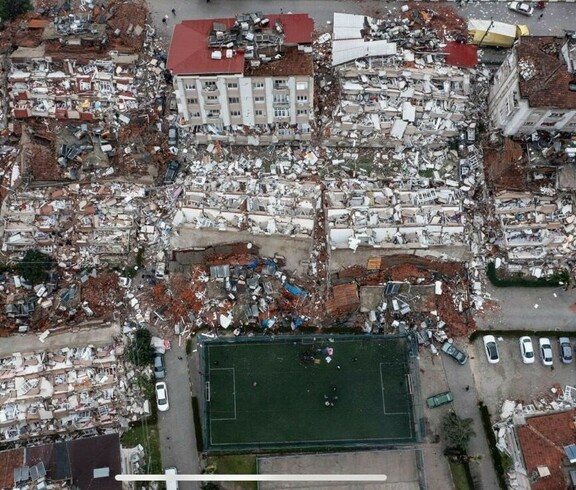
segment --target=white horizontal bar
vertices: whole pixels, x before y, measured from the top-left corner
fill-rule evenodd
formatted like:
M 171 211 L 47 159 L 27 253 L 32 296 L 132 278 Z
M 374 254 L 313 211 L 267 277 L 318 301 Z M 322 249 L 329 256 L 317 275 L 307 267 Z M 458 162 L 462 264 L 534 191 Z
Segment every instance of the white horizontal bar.
M 307 474 L 227 474 L 193 474 L 189 475 L 185 474 L 169 475 L 162 474 L 158 475 L 148 475 L 144 474 L 136 475 L 124 475 L 120 474 L 115 476 L 116 481 L 386 481 L 388 476 L 380 474 Z

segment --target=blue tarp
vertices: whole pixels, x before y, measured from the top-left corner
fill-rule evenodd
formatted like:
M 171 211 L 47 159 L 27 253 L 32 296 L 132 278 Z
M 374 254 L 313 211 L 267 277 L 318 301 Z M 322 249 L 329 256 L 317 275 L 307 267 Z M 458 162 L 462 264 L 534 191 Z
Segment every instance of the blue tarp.
M 254 256 L 252 256 L 252 262 L 246 265 L 247 268 L 251 268 L 255 269 L 258 265 L 259 264 L 259 260 L 258 257 Z
M 296 286 L 286 282 L 284 285 L 285 289 L 291 293 L 292 294 L 298 296 L 303 296 L 303 297 L 307 296 L 307 292 L 303 290 L 302 290 Z
M 276 317 L 272 317 L 272 318 L 265 319 L 261 321 L 261 325 L 266 328 L 269 328 L 273 326 L 276 322 Z

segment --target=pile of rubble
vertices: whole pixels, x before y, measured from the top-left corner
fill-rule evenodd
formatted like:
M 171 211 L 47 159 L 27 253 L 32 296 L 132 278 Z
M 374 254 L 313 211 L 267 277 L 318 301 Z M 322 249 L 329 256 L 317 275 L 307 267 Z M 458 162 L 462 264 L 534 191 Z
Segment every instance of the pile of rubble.
M 0 421 L 2 428 L 0 435 L 3 443 L 18 443 L 32 439 L 45 438 L 55 435 L 69 437 L 75 435 L 93 435 L 105 430 L 119 428 L 119 417 L 130 418 L 143 414 L 145 410 L 141 395 L 137 395 L 126 380 L 134 376 L 134 371 L 126 373 L 123 365 L 116 356 L 121 352 L 113 345 L 99 348 L 92 347 L 64 348 L 54 352 L 18 353 L 0 360 L 0 376 L 2 380 L 0 399 Z
M 135 295 L 129 295 L 131 304 L 139 321 L 153 324 L 167 335 L 176 332 L 186 336 L 205 328 L 217 330 L 230 328 L 237 335 L 244 331 L 253 331 L 295 329 L 304 324 L 317 324 L 322 319 L 317 316 L 321 310 L 316 304 L 318 300 L 309 281 L 291 279 L 282 268 L 282 259 L 262 258 L 246 252 L 232 255 L 203 256 L 205 265 L 192 265 L 186 274 L 176 272 L 171 274 L 169 280 L 157 282 L 150 291 Z M 178 259 L 182 264 L 187 259 L 183 257 Z M 188 258 L 193 261 L 198 260 L 199 256 Z M 194 252 L 181 252 L 188 255 Z

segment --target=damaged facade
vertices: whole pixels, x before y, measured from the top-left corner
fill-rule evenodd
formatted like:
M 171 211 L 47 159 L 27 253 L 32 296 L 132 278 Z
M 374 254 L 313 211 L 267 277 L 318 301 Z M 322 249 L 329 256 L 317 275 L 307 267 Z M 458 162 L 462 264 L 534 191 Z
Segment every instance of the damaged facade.
M 55 352 L 15 353 L 12 357 L 0 360 L 1 397 L 0 408 L 0 438 L 4 443 L 28 441 L 53 435 L 63 436 L 79 432 L 86 434 L 93 434 L 102 429 L 114 429 L 118 427 L 118 416 L 127 408 L 117 404 L 120 400 L 118 390 L 122 370 L 118 371 L 117 359 L 114 345 L 103 348 L 66 348 Z
M 333 121 L 326 125 L 329 145 L 396 146 L 400 144 L 433 146 L 444 144 L 448 139 L 459 135 L 471 122 L 467 116 L 470 112 L 471 75 L 468 71 L 449 65 L 445 62 L 446 54 L 440 49 L 446 45 L 442 42 L 431 28 L 413 29 L 408 19 L 380 20 L 362 16 L 336 13 L 334 17 L 334 27 L 332 51 L 332 64 L 340 81 L 340 99 L 333 113 Z
M 268 144 L 273 142 L 311 139 L 311 123 L 314 117 L 314 100 L 312 42 L 313 20 L 306 14 L 264 15 L 260 13 L 240 15 L 233 19 L 211 19 L 183 21 L 175 27 L 168 58 L 168 68 L 174 76 L 174 85 L 180 122 L 193 130 L 197 142 L 226 141 L 241 144 Z
M 501 129 L 505 136 L 531 134 L 538 130 L 576 132 L 576 42 L 574 34 L 568 34 L 565 39 L 550 37 L 522 37 L 517 45 L 513 47 L 505 61 L 495 74 L 489 97 L 489 115 L 494 126 Z

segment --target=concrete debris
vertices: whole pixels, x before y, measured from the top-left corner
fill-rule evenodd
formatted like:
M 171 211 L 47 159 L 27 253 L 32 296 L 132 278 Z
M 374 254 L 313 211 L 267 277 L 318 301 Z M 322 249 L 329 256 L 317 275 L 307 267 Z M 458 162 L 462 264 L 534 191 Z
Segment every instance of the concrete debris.
M 124 368 L 117 358 L 117 346 L 112 345 L 104 347 L 76 347 L 44 352 L 28 353 L 15 353 L 11 357 L 0 359 L 0 370 L 2 377 L 0 416 L 1 428 L 0 439 L 4 443 L 18 443 L 49 438 L 55 435 L 68 437 L 78 435 L 84 435 L 90 431 L 118 428 L 122 417 L 130 419 L 142 412 L 142 402 L 144 395 L 131 385 Z

